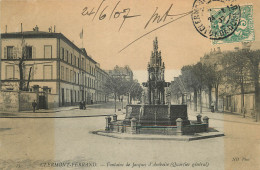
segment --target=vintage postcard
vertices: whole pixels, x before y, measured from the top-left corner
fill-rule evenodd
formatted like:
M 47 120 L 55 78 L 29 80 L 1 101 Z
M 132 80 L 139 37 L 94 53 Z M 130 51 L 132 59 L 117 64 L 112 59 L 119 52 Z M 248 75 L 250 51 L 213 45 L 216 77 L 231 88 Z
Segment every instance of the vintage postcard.
M 80 169 L 107 170 L 111 169 L 126 170 L 134 169 L 163 170 L 173 169 L 180 170 L 260 170 L 260 164 L 260 42 L 260 0 L 255 0 L 0 0 L 0 151 L 0 170 L 49 170 Z

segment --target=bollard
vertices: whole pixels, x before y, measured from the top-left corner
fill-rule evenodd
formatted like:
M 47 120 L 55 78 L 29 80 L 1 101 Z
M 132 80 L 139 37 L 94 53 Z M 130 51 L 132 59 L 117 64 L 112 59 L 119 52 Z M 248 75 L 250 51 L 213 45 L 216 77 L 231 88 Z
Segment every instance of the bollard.
M 176 119 L 177 130 L 176 131 L 177 135 L 182 135 L 182 127 L 183 123 L 182 125 L 183 121 L 181 118 L 177 118 L 179 119 Z
M 206 124 L 206 130 L 208 130 L 209 124 L 209 118 L 206 116 L 204 116 L 203 119 L 203 123 Z
M 197 122 L 200 123 L 202 122 L 201 119 L 202 116 L 200 114 L 196 116 L 197 118 Z
M 132 118 L 131 121 L 131 132 L 132 134 L 136 134 L 136 128 L 137 130 L 136 125 L 137 120 L 134 118 Z
M 113 116 L 113 121 L 117 121 L 117 115 L 115 113 Z
M 106 118 L 106 129 L 104 130 L 109 131 L 110 130 L 110 126 L 111 118 L 112 117 L 108 116 Z

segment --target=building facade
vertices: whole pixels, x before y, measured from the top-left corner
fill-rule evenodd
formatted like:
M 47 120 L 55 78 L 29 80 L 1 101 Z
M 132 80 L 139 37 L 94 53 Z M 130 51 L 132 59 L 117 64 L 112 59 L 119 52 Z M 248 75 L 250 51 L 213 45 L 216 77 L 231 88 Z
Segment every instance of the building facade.
M 126 65 L 127 66 L 121 67 L 120 67 L 116 65 L 113 70 L 109 70 L 108 72 L 109 76 L 114 77 L 118 77 L 126 79 L 128 81 L 133 81 L 133 73 L 130 67 Z
M 49 94 L 56 94 L 59 98 L 55 101 L 58 106 L 63 106 L 74 105 L 81 101 L 86 101 L 89 103 L 96 103 L 96 67 L 97 63 L 95 60 L 88 56 L 86 50 L 78 47 L 61 33 L 39 31 L 38 26 L 32 31 L 13 33 L 5 33 L 1 34 L 1 50 L 3 51 L 1 55 L 1 88 L 4 90 L 18 90 L 33 91 L 35 86 L 39 86 L 39 91 L 42 91 L 47 88 Z M 100 72 L 104 73 L 104 71 L 99 67 Z M 103 90 L 99 88 L 99 93 Z
M 107 102 L 108 100 L 108 94 L 104 91 L 104 87 L 105 83 L 106 82 L 108 78 L 108 74 L 103 70 L 100 68 L 100 64 L 96 64 L 95 68 L 96 72 L 95 74 L 96 74 L 95 84 L 96 96 L 96 102 L 98 103 L 103 102 Z

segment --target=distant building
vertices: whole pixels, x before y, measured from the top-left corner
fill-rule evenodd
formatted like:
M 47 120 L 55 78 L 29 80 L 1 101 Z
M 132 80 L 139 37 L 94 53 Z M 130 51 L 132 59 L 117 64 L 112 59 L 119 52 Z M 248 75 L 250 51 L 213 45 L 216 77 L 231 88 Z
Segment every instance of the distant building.
M 103 92 L 102 95 L 102 99 L 96 95 L 96 87 L 98 87 L 98 94 L 101 94 L 102 89 L 98 86 L 96 86 L 96 81 L 100 82 L 99 77 L 105 77 L 108 75 L 98 66 L 98 63 L 88 55 L 85 49 L 78 47 L 61 33 L 39 31 L 39 27 L 35 27 L 33 31 L 6 33 L 1 33 L 1 50 L 3 51 L 1 55 L 1 82 L 3 90 L 19 90 L 20 79 L 19 62 L 23 56 L 24 60 L 22 68 L 24 84 L 24 90 L 33 91 L 35 86 L 39 86 L 40 91 L 47 88 L 49 94 L 57 95 L 58 99 L 53 101 L 59 106 L 74 105 L 83 100 L 87 101 L 89 103 L 94 103 L 97 101 L 105 101 Z M 98 81 L 96 79 L 98 73 Z
M 109 76 L 114 77 L 120 77 L 125 79 L 129 81 L 133 81 L 133 73 L 129 66 L 120 67 L 116 65 L 113 70 L 109 70 L 108 72 Z

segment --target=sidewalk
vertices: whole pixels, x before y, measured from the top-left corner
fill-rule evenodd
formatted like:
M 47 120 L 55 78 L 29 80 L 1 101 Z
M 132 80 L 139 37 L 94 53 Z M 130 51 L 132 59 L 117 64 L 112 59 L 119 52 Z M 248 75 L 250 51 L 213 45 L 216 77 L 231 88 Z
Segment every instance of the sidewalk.
M 203 110 L 201 115 L 202 117 L 207 116 L 209 118 L 209 122 L 211 120 L 216 120 L 232 122 L 239 123 L 253 124 L 260 125 L 260 122 L 256 122 L 252 117 L 245 117 L 244 119 L 243 115 L 234 113 L 226 112 L 214 112 L 212 113 L 209 109 L 207 110 L 205 109 L 206 111 Z M 190 109 L 188 109 L 188 116 L 189 120 L 196 120 L 196 117 L 199 113 L 199 111 L 194 111 Z
M 11 112 L 0 112 L 0 118 L 70 118 L 85 117 L 89 117 L 106 116 L 115 114 L 114 109 L 110 108 L 94 108 L 99 105 L 102 106 L 102 104 L 95 104 L 93 105 L 87 105 L 87 106 L 86 110 L 83 110 L 79 109 L 79 106 L 75 106 L 61 107 L 53 109 L 46 110 L 44 109 L 36 110 L 36 112 L 31 111 Z M 121 115 L 125 114 L 125 110 L 121 110 L 123 111 L 117 111 L 116 114 Z

